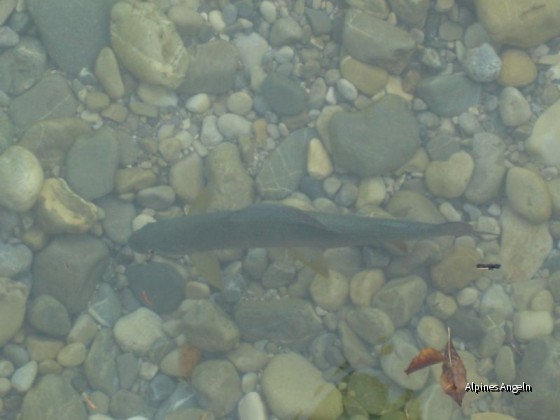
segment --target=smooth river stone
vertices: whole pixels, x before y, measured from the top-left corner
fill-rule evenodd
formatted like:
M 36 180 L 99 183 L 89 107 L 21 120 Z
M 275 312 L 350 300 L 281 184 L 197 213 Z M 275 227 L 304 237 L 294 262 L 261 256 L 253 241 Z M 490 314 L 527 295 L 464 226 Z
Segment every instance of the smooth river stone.
M 501 54 L 502 67 L 496 83 L 502 86 L 507 86 L 518 87 L 525 86 L 533 82 L 537 76 L 537 69 L 535 64 L 527 53 L 521 49 L 508 49 Z
M 501 217 L 502 231 L 500 257 L 508 280 L 512 282 L 526 281 L 532 278 L 534 274 L 538 271 L 552 249 L 553 242 L 548 229 L 548 223 L 544 223 L 538 224 L 530 223 L 518 216 L 506 205 Z
M 87 200 L 94 200 L 110 193 L 114 187 L 116 174 L 119 162 L 119 147 L 117 139 L 117 134 L 112 128 L 105 126 L 90 134 L 83 135 L 76 139 L 69 151 L 66 159 L 67 179 L 69 185 L 78 195 Z
M 395 74 L 401 73 L 406 66 L 415 48 L 415 41 L 407 32 L 373 15 L 351 7 L 346 14 L 343 29 L 343 45 L 354 58 L 363 62 L 380 66 Z
M 532 47 L 545 42 L 556 36 L 560 35 L 560 0 L 517 0 L 513 1 L 507 0 L 475 0 L 475 5 L 478 17 L 496 43 L 503 43 L 523 48 Z
M 0 280 L 0 316 L 2 320 L 0 327 L 0 346 L 2 346 L 10 340 L 19 330 L 23 323 L 26 311 L 26 304 L 29 292 L 28 288 L 22 282 L 17 282 L 1 277 Z
M 472 158 L 467 152 L 461 151 L 453 154 L 450 158 L 445 161 L 432 161 L 427 167 L 425 173 L 425 181 L 430 191 L 436 196 L 448 198 L 456 198 L 462 195 L 466 189 L 473 173 L 474 166 L 474 162 Z
M 533 126 L 533 130 L 531 135 L 526 141 L 526 148 L 529 153 L 543 162 L 544 164 L 553 166 L 560 165 L 560 142 L 558 139 L 558 134 L 560 131 L 560 100 L 558 100 L 541 114 Z
M 218 39 L 197 46 L 196 55 L 191 58 L 188 71 L 183 82 L 179 88 L 179 92 L 189 95 L 201 93 L 214 94 L 220 94 L 225 93 L 233 89 L 239 61 L 240 57 L 238 49 L 232 43 Z
M 37 220 L 41 226 L 44 232 L 53 233 L 85 233 L 101 218 L 97 207 L 92 203 L 85 200 L 72 191 L 64 179 L 60 178 L 50 178 L 45 181 L 40 193 L 37 205 L 35 209 Z
M 112 8 L 110 29 L 111 37 L 111 44 L 115 53 L 124 67 L 142 81 L 151 84 L 159 85 L 170 88 L 177 88 L 185 77 L 189 63 L 189 56 L 180 37 L 176 31 L 173 23 L 154 4 L 147 2 L 119 2 Z
M 405 100 L 395 95 L 388 95 L 361 112 L 336 112 L 328 122 L 328 139 L 323 139 L 332 156 L 335 163 L 339 168 L 352 172 L 364 177 L 381 175 L 397 169 L 406 163 L 415 153 L 420 142 L 417 123 Z
M 317 336 L 322 329 L 321 321 L 315 313 L 310 303 L 301 299 L 293 298 L 287 298 L 278 300 L 264 301 L 240 301 L 235 308 L 235 320 L 241 332 L 242 339 L 251 342 L 265 339 L 274 341 L 289 346 L 298 346 L 308 342 Z
M 297 353 L 277 354 L 269 363 L 263 372 L 261 384 L 266 399 L 273 414 L 282 419 L 305 418 L 327 420 L 336 420 L 343 412 L 341 392 L 334 385 L 324 380 L 320 371 Z
M 512 209 L 522 217 L 533 223 L 540 223 L 548 221 L 552 213 L 552 200 L 546 184 L 540 175 L 530 170 L 519 167 L 514 167 L 508 170 L 506 178 L 506 185 L 505 192 L 509 203 Z
M 39 195 L 44 178 L 43 170 L 40 163 L 33 153 L 27 149 L 17 145 L 9 148 L 0 156 L 0 205 L 16 212 L 23 212 L 31 209 Z

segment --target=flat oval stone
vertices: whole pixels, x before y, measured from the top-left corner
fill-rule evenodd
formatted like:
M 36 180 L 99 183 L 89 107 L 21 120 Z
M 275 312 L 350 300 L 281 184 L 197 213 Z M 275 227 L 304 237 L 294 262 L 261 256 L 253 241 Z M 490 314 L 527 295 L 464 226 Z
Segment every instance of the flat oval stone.
M 44 178 L 43 170 L 39 162 L 32 152 L 20 146 L 12 146 L 5 151 L 0 157 L 0 205 L 17 212 L 21 212 L 29 210 L 35 203 L 40 191 Z

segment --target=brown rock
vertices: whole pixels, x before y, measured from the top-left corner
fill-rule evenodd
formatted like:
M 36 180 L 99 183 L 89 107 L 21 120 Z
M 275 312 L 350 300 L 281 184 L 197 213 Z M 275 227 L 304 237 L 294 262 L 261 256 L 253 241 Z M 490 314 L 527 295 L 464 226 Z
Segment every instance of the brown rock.
M 529 56 L 525 51 L 517 49 L 508 49 L 501 54 L 502 67 L 498 78 L 497 83 L 503 86 L 509 86 L 518 87 L 525 86 L 535 81 L 537 74 L 537 70 L 536 66 Z

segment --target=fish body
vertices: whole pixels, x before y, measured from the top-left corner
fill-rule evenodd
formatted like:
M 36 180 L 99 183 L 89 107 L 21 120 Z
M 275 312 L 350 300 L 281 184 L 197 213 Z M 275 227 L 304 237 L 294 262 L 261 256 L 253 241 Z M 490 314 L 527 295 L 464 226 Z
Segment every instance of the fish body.
M 450 235 L 457 236 L 473 234 L 473 229 L 469 224 L 460 222 L 448 222 L 440 224 L 434 224 L 395 219 L 375 218 L 350 215 L 341 215 L 317 212 L 309 212 L 286 206 L 269 204 L 255 204 L 239 210 L 214 212 L 184 216 L 163 220 L 148 224 L 132 234 L 129 240 L 129 245 L 134 251 L 144 253 L 153 252 L 176 255 L 232 248 L 309 247 L 329 248 L 373 245 L 379 245 L 385 242 Z

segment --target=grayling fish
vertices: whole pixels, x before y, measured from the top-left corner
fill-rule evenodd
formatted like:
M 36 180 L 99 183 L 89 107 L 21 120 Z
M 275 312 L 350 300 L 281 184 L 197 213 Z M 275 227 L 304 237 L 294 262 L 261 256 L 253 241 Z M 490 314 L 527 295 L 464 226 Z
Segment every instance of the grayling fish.
M 162 220 L 148 224 L 132 234 L 129 240 L 129 245 L 134 251 L 143 253 L 154 252 L 174 255 L 234 248 L 258 248 L 281 247 L 287 248 L 306 247 L 328 248 L 379 245 L 385 242 L 418 239 L 447 235 L 458 236 L 475 234 L 471 225 L 461 222 L 449 222 L 438 224 L 423 223 L 404 220 L 366 217 L 303 211 L 292 207 L 270 204 L 255 204 L 236 211 L 221 211 L 185 216 Z

